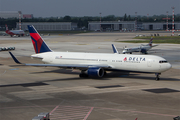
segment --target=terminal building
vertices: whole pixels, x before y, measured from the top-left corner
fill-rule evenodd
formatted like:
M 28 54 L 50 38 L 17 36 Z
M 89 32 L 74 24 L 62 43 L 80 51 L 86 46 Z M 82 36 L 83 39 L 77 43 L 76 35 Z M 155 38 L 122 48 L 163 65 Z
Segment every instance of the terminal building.
M 99 30 L 104 31 L 110 31 L 108 30 L 112 31 L 125 30 L 134 30 L 135 28 L 135 21 L 100 21 L 102 22 L 98 21 L 89 21 L 88 30 L 97 31 L 101 31 Z
M 4 19 L 11 18 L 19 18 L 19 11 L 0 11 L 0 18 L 6 18 Z
M 88 28 L 88 30 L 93 31 L 135 31 L 136 27 L 136 25 L 135 21 L 102 21 L 101 23 L 98 21 L 89 21 Z M 28 30 L 27 25 L 34 25 L 37 30 L 44 31 L 53 31 L 70 30 L 76 30 L 77 28 L 77 23 L 67 22 L 22 22 L 21 25 L 22 30 Z M 154 22 L 150 23 L 142 22 L 138 22 L 137 25 L 137 30 L 166 30 L 166 22 Z M 175 22 L 174 24 L 175 30 L 180 30 L 180 22 Z M 172 23 L 169 23 L 168 26 L 169 30 L 172 30 Z M 19 29 L 19 24 L 17 21 L 16 28 L 17 29 Z
M 22 14 L 22 12 L 20 11 L 0 11 L 0 18 L 8 19 L 9 18 L 15 18 L 19 19 L 19 14 L 21 14 L 21 18 L 26 19 L 32 19 L 33 18 L 33 14 Z
M 47 31 L 45 30 L 49 31 L 53 31 L 68 30 L 72 30 L 73 24 L 70 22 L 22 22 L 21 25 L 22 30 L 28 30 L 27 25 L 33 25 L 37 30 L 42 31 Z M 19 29 L 19 23 L 16 24 L 16 29 Z
M 137 22 L 137 28 L 136 27 L 136 22 L 134 21 L 100 21 L 102 22 L 98 21 L 89 21 L 88 28 L 88 30 L 97 31 L 120 31 L 118 30 L 127 31 L 132 31 L 137 30 L 135 29 L 140 30 L 166 30 L 166 22 L 155 22 L 149 23 L 143 22 L 145 23 L 141 22 Z M 175 21 L 174 26 L 176 30 L 180 30 L 180 22 L 176 22 Z M 168 26 L 168 27 L 171 31 L 172 27 L 172 23 L 169 23 Z
M 145 30 L 166 30 L 166 28 L 167 24 L 164 22 L 160 23 L 162 22 L 157 22 L 159 23 L 141 23 L 142 25 L 142 29 Z M 174 29 L 179 30 L 180 30 L 180 22 L 175 22 L 174 25 Z M 172 30 L 172 23 L 168 23 L 168 26 L 169 30 Z

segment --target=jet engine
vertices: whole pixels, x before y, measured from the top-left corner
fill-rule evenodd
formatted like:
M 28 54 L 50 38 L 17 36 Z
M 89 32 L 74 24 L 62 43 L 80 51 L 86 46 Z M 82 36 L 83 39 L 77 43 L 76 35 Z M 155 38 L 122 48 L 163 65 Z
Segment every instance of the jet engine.
M 90 68 L 89 69 L 85 71 L 81 71 L 81 74 L 78 75 L 81 77 L 103 77 L 105 72 L 104 69 L 95 67 L 93 68 L 94 67 Z
M 141 49 L 141 53 L 146 54 L 147 54 L 147 50 L 145 49 Z
M 90 68 L 87 70 L 87 74 L 91 77 L 103 77 L 104 75 L 104 69 L 100 68 Z

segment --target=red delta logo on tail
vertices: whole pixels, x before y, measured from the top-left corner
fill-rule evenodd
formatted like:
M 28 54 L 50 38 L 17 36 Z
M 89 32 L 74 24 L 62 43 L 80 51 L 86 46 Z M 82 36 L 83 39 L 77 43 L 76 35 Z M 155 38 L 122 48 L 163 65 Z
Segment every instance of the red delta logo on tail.
M 43 41 L 38 33 L 30 33 L 30 34 L 34 48 L 36 53 L 40 53 L 41 48 Z
M 37 53 L 50 52 L 51 52 L 51 49 L 47 46 L 45 42 L 41 37 L 34 27 L 33 25 L 28 25 L 29 32 L 31 37 L 35 52 Z

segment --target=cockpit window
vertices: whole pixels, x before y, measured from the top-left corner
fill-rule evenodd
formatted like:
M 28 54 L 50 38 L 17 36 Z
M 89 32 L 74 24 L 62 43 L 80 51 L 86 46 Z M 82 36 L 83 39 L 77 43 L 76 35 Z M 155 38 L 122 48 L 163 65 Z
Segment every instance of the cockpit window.
M 163 61 L 159 61 L 159 63 L 168 63 L 168 61 L 162 60 Z

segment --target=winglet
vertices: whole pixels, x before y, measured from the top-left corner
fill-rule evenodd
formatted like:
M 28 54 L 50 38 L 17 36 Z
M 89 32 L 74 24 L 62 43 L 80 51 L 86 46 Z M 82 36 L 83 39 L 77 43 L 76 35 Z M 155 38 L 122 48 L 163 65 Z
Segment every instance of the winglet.
M 18 64 L 22 64 L 22 63 L 18 61 L 16 57 L 9 51 L 10 54 L 14 61 Z
M 117 54 L 119 54 L 118 50 L 116 49 L 115 45 L 112 44 L 112 48 L 114 53 Z

